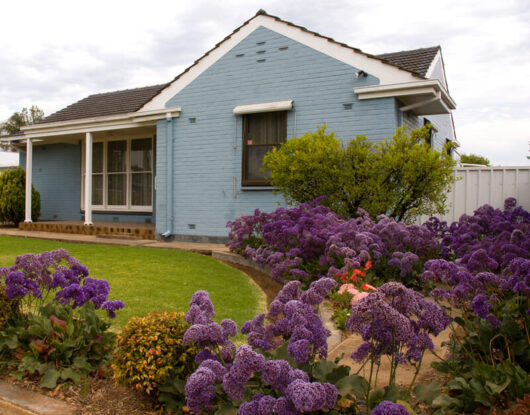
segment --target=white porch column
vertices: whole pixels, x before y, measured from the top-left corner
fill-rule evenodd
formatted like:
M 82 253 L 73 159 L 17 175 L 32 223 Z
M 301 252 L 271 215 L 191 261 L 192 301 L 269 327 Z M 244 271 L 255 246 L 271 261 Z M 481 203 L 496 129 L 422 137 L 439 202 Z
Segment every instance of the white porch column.
M 85 211 L 85 219 L 84 224 L 89 226 L 93 225 L 92 218 L 92 147 L 92 134 L 87 131 L 85 143 L 86 144 L 85 153 L 85 187 L 84 191 Z
M 32 194 L 32 142 L 30 138 L 27 138 L 26 144 L 26 176 L 25 206 L 25 223 L 31 223 L 32 221 L 31 213 L 32 207 L 32 202 L 31 198 Z

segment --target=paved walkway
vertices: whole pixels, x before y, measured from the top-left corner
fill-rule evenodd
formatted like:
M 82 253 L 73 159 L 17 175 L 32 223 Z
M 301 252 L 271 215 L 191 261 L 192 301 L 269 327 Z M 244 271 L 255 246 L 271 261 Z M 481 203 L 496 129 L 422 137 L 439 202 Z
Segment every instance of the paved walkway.
M 43 239 L 76 243 L 116 245 L 131 246 L 139 246 L 155 248 L 181 250 L 195 252 L 210 255 L 215 252 L 224 253 L 229 253 L 228 249 L 224 244 L 186 242 L 174 241 L 168 242 L 153 240 L 131 239 L 126 239 L 102 237 L 91 235 L 69 234 L 65 233 L 45 232 L 26 231 L 15 228 L 0 228 L 0 235 Z

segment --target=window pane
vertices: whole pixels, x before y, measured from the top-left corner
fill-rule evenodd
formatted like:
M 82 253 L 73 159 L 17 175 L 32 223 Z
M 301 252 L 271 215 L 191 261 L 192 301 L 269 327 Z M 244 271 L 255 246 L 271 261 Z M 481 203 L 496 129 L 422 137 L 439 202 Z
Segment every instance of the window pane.
M 102 173 L 103 171 L 103 145 L 102 141 L 97 143 L 93 143 L 92 168 L 92 172 L 95 173 Z
M 107 191 L 107 205 L 121 206 L 126 205 L 126 174 L 108 174 Z
M 124 141 L 109 141 L 107 145 L 108 146 L 107 151 L 107 172 L 126 172 L 126 161 L 127 143 L 124 139 Z
M 131 185 L 132 189 L 131 194 L 131 205 L 136 206 L 152 206 L 152 173 L 133 173 L 131 176 Z
M 284 142 L 286 138 L 286 112 L 273 112 L 269 113 L 247 114 L 247 133 L 245 139 L 245 143 L 248 145 L 265 144 L 272 144 Z
M 92 204 L 95 205 L 102 205 L 103 203 L 103 175 L 101 174 L 96 174 L 92 175 Z
M 250 146 L 246 148 L 245 178 L 247 180 L 263 180 L 271 177 L 268 171 L 264 174 L 260 173 L 260 169 L 264 166 L 262 164 L 264 155 L 275 146 L 262 146 L 252 147 Z
M 131 141 L 131 171 L 152 171 L 152 139 L 147 138 L 145 139 L 137 139 Z

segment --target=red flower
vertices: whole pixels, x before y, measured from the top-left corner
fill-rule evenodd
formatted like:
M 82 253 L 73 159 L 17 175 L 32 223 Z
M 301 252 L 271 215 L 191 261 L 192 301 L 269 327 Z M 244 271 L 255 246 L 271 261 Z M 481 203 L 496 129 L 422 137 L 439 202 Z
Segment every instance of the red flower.
M 372 262 L 371 261 L 367 261 L 365 265 L 365 268 L 363 269 L 368 270 L 371 268 L 372 264 Z

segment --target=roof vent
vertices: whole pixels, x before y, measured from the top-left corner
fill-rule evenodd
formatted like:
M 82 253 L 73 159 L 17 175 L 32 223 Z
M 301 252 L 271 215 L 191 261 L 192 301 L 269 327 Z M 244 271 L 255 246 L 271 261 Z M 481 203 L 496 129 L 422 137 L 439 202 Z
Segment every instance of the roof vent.
M 267 15 L 267 12 L 265 10 L 261 9 L 260 8 L 256 14 L 256 16 L 261 15 Z

